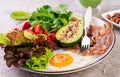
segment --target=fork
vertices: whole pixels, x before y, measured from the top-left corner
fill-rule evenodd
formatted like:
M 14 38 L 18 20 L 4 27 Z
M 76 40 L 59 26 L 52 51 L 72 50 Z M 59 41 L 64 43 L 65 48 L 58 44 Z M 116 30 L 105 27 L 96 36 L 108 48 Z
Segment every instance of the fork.
M 88 7 L 85 14 L 84 23 L 84 32 L 85 30 L 84 36 L 82 40 L 81 46 L 81 50 L 82 52 L 88 50 L 90 47 L 90 39 L 87 35 L 87 32 L 89 28 L 90 23 L 92 16 L 92 8 L 90 7 Z

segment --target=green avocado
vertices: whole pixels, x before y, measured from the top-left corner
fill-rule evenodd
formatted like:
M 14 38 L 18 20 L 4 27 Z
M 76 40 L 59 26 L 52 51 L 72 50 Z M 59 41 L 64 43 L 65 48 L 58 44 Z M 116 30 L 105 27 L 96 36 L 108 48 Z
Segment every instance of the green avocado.
M 83 19 L 80 17 L 73 17 L 69 23 L 69 24 L 61 28 L 57 31 L 55 36 L 57 41 L 58 41 L 59 44 L 63 47 L 69 47 L 73 46 L 78 43 L 79 43 L 83 34 Z

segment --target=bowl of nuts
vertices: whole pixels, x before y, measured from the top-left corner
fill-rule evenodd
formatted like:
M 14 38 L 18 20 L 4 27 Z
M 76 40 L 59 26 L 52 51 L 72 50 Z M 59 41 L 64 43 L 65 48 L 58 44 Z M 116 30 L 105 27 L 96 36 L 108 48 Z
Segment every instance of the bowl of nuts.
M 101 15 L 104 19 L 112 23 L 119 28 L 120 28 L 120 10 L 112 10 L 114 11 L 109 11 L 102 14 Z

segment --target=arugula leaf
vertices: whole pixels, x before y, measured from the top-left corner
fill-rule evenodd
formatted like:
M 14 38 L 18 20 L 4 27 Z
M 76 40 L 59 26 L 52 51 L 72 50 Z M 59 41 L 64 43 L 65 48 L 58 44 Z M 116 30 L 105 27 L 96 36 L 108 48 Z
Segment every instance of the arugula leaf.
M 11 17 L 16 20 L 26 20 L 30 17 L 30 13 L 22 11 L 15 11 L 11 13 Z
M 7 44 L 11 41 L 5 36 L 7 35 L 0 33 L 0 44 Z
M 46 22 L 42 21 L 44 22 L 41 22 L 43 28 L 48 32 L 50 31 L 52 23 L 48 22 L 50 21 Z
M 39 8 L 37 8 L 37 10 L 33 12 L 29 19 L 30 23 L 31 22 L 33 28 L 36 24 L 41 24 L 46 31 L 51 32 L 56 31 L 62 27 L 68 24 L 71 18 L 72 14 L 72 12 L 70 11 L 68 11 L 67 5 L 62 4 L 57 7 L 53 8 L 51 6 L 47 5 L 45 5 Z

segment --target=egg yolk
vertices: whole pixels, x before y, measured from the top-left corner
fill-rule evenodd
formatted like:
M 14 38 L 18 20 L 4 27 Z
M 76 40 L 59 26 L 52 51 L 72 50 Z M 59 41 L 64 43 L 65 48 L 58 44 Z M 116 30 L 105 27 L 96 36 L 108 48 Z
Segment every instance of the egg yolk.
M 57 67 L 63 67 L 69 65 L 73 62 L 73 60 L 72 56 L 71 56 L 68 54 L 60 53 L 62 54 L 57 54 L 50 59 L 50 64 Z

